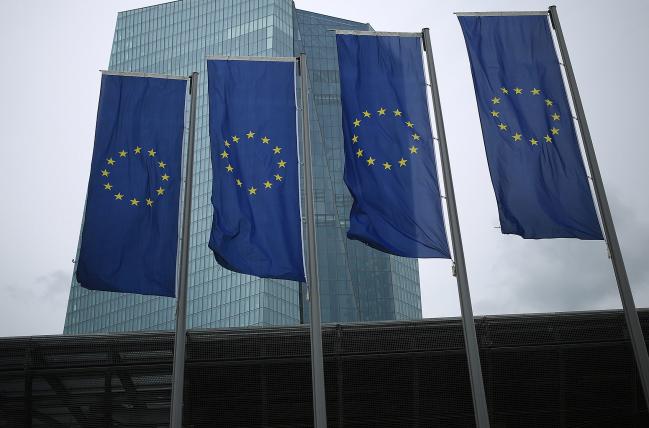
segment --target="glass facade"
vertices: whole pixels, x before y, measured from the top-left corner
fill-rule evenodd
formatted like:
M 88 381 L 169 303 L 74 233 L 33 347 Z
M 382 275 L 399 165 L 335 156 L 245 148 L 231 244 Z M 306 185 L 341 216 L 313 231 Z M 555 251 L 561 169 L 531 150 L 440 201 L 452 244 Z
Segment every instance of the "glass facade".
M 314 155 L 315 195 L 323 322 L 421 318 L 421 310 L 417 261 L 389 256 L 344 237 L 351 200 L 342 180 L 343 159 L 341 121 L 335 40 L 330 28 L 369 29 L 367 25 L 294 9 L 291 0 L 184 0 L 118 13 L 109 67 L 110 70 L 186 75 L 199 71 L 198 103 L 190 246 L 190 265 L 188 297 L 188 328 L 208 328 L 256 325 L 291 325 L 301 322 L 301 295 L 300 284 L 289 281 L 266 279 L 231 272 L 218 265 L 207 245 L 212 221 L 206 66 L 205 57 L 211 55 L 291 56 L 301 52 L 307 53 L 311 83 L 311 117 L 310 130 Z M 116 331 L 152 330 L 170 330 L 174 328 L 175 299 L 170 298 L 92 291 L 80 288 L 73 277 L 64 329 L 65 334 Z

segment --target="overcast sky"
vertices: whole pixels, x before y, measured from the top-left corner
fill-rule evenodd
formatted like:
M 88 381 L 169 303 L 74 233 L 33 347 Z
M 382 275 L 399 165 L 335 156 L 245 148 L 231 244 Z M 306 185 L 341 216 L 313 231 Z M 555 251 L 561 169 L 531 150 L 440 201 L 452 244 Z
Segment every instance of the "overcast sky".
M 40 1 L 3 2 L 0 17 L 0 149 L 0 336 L 54 334 L 62 332 L 91 159 L 101 69 L 107 69 L 117 12 L 153 4 L 161 1 Z M 489 178 L 466 49 L 454 11 L 546 10 L 549 4 L 541 1 L 427 0 L 412 1 L 342 0 L 295 0 L 298 8 L 371 24 L 380 31 L 418 31 L 423 27 L 430 27 L 439 83 L 473 304 L 475 314 L 496 314 L 620 308 L 620 299 L 604 242 L 568 240 L 526 241 L 518 237 L 499 234 L 496 202 Z M 643 1 L 555 1 L 572 59 L 637 307 L 649 307 L 649 185 L 647 121 L 649 43 L 649 2 Z M 419 261 L 424 317 L 457 316 L 459 312 L 456 284 L 448 260 Z

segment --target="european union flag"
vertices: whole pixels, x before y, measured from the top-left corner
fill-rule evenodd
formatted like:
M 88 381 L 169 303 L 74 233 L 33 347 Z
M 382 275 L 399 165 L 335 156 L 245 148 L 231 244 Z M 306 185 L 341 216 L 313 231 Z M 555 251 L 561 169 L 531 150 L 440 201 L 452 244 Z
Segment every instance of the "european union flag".
M 96 126 L 95 140 L 76 277 L 81 286 L 89 289 L 175 297 L 175 289 L 178 218 L 186 83 L 185 79 L 157 78 L 103 74 Z
M 579 147 L 556 53 L 546 16 L 459 16 L 469 54 L 488 163 L 498 205 L 502 234 L 514 234 L 533 239 L 571 237 L 590 240 L 603 240 Z
M 342 105 L 345 160 L 345 181 L 354 199 L 350 215 L 350 225 L 347 236 L 384 252 L 401 256 L 423 258 L 450 258 L 444 224 L 426 96 L 426 84 L 423 72 L 420 37 L 353 35 L 338 34 L 337 39 Z
M 296 125 L 295 62 L 291 60 L 207 60 L 209 90 L 211 157 L 213 174 L 212 199 L 214 214 L 209 244 L 218 263 L 229 270 L 261 277 L 305 281 L 302 249 L 298 159 Z

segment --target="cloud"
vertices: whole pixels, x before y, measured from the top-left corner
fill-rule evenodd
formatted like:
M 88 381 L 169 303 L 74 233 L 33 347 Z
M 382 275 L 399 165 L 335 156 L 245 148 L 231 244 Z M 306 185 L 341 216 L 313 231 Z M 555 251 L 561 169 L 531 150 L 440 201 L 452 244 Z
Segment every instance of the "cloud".
M 481 295 L 478 304 L 484 313 L 502 313 L 505 307 L 511 312 L 536 312 L 586 310 L 620 308 L 621 304 L 612 265 L 604 241 L 582 241 L 569 239 L 528 241 L 512 236 L 507 236 L 498 256 L 498 263 L 492 266 L 492 275 L 487 276 L 484 286 L 491 293 Z M 614 203 L 619 209 L 615 220 L 618 227 L 618 237 L 624 236 L 622 248 L 626 267 L 638 307 L 645 306 L 649 303 L 649 266 L 646 262 L 646 246 L 649 241 L 649 228 L 646 220 L 638 216 L 635 211 L 616 199 Z
M 70 286 L 70 273 L 56 269 L 47 274 L 38 276 L 32 280 L 24 281 L 24 285 L 20 286 L 13 284 L 0 285 L 0 294 L 4 297 L 0 301 L 0 336 L 9 336 L 43 334 L 58 334 L 62 332 L 65 313 Z

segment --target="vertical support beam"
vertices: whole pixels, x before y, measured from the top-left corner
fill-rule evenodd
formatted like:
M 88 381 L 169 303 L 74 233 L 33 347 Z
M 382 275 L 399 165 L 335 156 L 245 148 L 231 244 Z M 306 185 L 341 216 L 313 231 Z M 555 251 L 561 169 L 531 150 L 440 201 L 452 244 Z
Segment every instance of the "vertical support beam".
M 103 408 L 103 414 L 104 422 L 103 426 L 107 428 L 111 428 L 113 426 L 112 419 L 112 368 L 107 368 L 104 375 L 104 385 Z
M 176 325 L 174 349 L 172 394 L 170 422 L 170 428 L 182 428 L 184 380 L 186 332 L 186 314 L 188 279 L 188 265 L 191 213 L 191 199 L 192 191 L 194 150 L 196 115 L 196 107 L 198 91 L 198 72 L 193 72 L 190 79 L 190 111 L 184 191 L 181 238 L 180 261 L 176 313 Z
M 475 327 L 461 236 L 448 153 L 439 92 L 438 88 L 430 38 L 429 28 L 422 29 L 427 60 L 429 76 L 432 92 L 433 106 L 438 139 L 439 144 L 449 220 L 461 311 L 464 339 L 467 356 L 476 424 L 477 428 L 486 428 L 490 426 L 485 390 L 483 381 L 478 342 Z
M 33 354 L 32 347 L 34 346 L 31 339 L 29 339 L 25 354 L 24 375 L 24 388 L 23 397 L 24 403 L 23 426 L 26 428 L 32 428 L 32 416 L 33 412 L 32 405 L 32 386 L 33 382 L 32 369 L 34 365 L 33 360 Z
M 25 371 L 24 384 L 24 394 L 23 398 L 24 402 L 23 426 L 27 428 L 32 428 L 32 388 L 33 378 L 30 370 Z
M 337 370 L 337 402 L 338 424 L 338 428 L 344 428 L 345 424 L 344 399 L 344 377 L 342 353 L 342 331 L 341 326 L 339 323 L 336 327 L 336 348 Z
M 301 87 L 302 139 L 302 150 L 304 165 L 304 175 L 305 207 L 307 230 L 306 236 L 308 249 L 307 254 L 307 262 L 308 266 L 307 273 L 308 295 L 310 306 L 310 330 L 312 379 L 314 422 L 314 428 L 325 428 L 327 424 L 325 388 L 324 383 L 323 354 L 321 332 L 321 323 L 316 245 L 315 216 L 314 210 L 313 195 L 312 160 L 311 158 L 308 85 L 306 56 L 303 52 L 299 57 L 299 68 Z
M 649 410 L 649 356 L 634 301 L 610 210 L 587 122 L 565 41 L 557 13 L 556 6 L 550 6 L 549 11 L 550 18 L 555 31 L 570 90 L 589 169 L 591 175 L 609 252 L 611 258 L 626 321 L 644 394 L 645 404 Z

